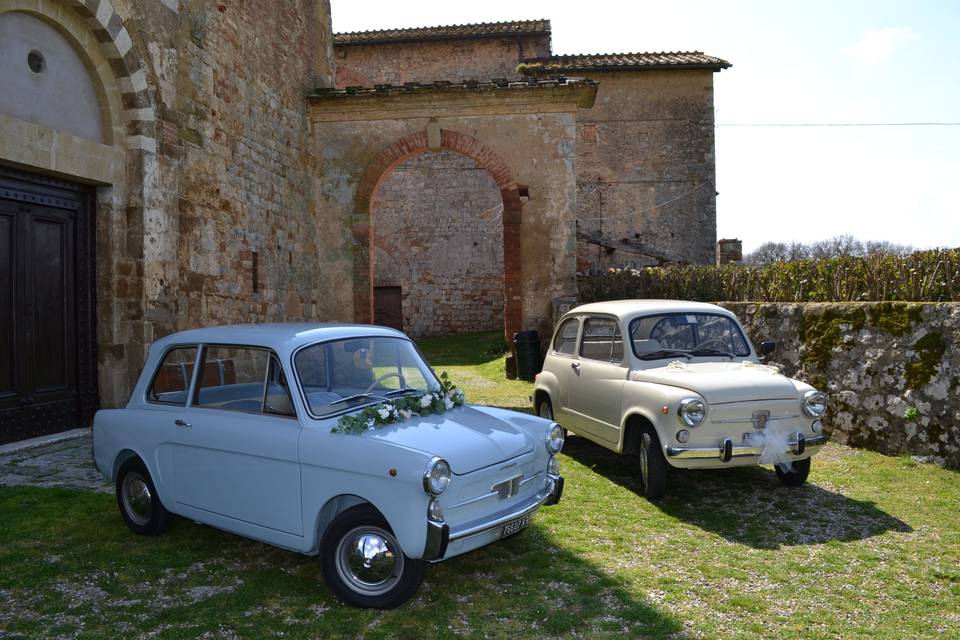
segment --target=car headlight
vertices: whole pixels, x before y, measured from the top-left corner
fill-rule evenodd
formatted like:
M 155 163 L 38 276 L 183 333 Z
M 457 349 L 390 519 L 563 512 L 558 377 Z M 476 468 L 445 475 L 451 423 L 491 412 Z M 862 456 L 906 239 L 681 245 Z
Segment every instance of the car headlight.
M 553 423 L 547 434 L 546 445 L 548 452 L 553 455 L 559 453 L 563 447 L 564 441 L 564 433 L 562 428 L 558 423 Z
M 707 404 L 702 400 L 695 398 L 688 398 L 681 401 L 678 410 L 678 417 L 682 424 L 691 427 L 697 427 L 705 421 L 707 413 Z
M 809 390 L 803 394 L 802 404 L 802 408 L 807 415 L 817 418 L 821 417 L 825 414 L 827 407 L 827 398 L 825 394 L 819 391 L 813 390 Z
M 444 492 L 450 481 L 451 477 L 451 473 L 449 465 L 446 461 L 437 457 L 433 457 L 427 465 L 424 473 L 423 482 L 424 491 L 433 495 L 438 495 Z

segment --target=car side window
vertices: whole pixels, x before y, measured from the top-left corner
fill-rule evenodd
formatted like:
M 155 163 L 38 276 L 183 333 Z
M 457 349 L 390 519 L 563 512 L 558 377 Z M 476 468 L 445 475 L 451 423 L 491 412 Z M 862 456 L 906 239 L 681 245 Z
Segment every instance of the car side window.
M 580 355 L 584 358 L 609 362 L 622 360 L 623 350 L 623 343 L 615 320 L 606 318 L 588 318 L 584 324 L 583 337 L 581 341 Z
M 270 353 L 266 349 L 243 347 L 209 346 L 205 352 L 203 368 L 198 383 L 196 406 L 260 413 L 262 407 L 267 369 Z
M 563 323 L 557 332 L 553 344 L 553 348 L 555 352 L 567 355 L 573 355 L 575 351 L 577 335 L 579 327 L 579 318 L 570 318 Z
M 147 394 L 147 401 L 180 405 L 185 405 L 196 359 L 197 347 L 179 347 L 170 350 L 165 355 L 155 374 Z

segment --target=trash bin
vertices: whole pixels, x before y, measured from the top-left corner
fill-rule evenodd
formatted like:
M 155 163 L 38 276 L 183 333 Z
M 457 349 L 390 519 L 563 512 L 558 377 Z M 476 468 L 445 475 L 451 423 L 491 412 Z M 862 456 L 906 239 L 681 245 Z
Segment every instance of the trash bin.
M 517 378 L 529 381 L 533 381 L 536 374 L 541 371 L 542 365 L 539 336 L 536 330 L 515 333 L 513 339 L 514 351 L 516 355 L 516 362 Z

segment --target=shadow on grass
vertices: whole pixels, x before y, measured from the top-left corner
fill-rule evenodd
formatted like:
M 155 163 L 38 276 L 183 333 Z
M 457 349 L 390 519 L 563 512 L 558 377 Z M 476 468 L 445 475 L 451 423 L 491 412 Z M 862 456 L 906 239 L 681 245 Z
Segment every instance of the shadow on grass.
M 435 338 L 420 338 L 415 341 L 424 354 L 429 364 L 435 368 L 443 366 L 468 366 L 484 364 L 505 354 L 507 350 L 502 331 L 490 331 Z
M 540 517 L 524 532 L 472 553 L 429 567 L 423 587 L 409 603 L 392 611 L 359 610 L 337 602 L 323 581 L 318 560 L 265 545 L 178 518 L 166 535 L 155 537 L 136 536 L 123 525 L 112 497 L 68 489 L 0 488 L 0 508 L 5 516 L 0 527 L 0 588 L 6 604 L 0 619 L 0 632 L 29 637 L 87 634 L 93 637 L 137 636 L 148 633 L 164 637 L 232 636 L 263 637 L 280 634 L 290 637 L 444 638 L 456 635 L 500 638 L 561 636 L 683 638 L 680 621 L 630 591 L 628 585 L 579 556 L 550 533 Z
M 914 531 L 908 524 L 878 508 L 873 502 L 851 498 L 816 485 L 814 479 L 800 487 L 784 487 L 769 467 L 733 467 L 729 469 L 705 470 L 669 469 L 667 495 L 653 504 L 663 512 L 687 523 L 719 535 L 730 541 L 759 549 L 775 549 L 781 547 L 867 539 L 889 531 L 908 532 Z M 642 484 L 635 457 L 617 454 L 574 434 L 566 442 L 564 454 L 642 497 Z M 816 474 L 816 457 L 812 473 Z

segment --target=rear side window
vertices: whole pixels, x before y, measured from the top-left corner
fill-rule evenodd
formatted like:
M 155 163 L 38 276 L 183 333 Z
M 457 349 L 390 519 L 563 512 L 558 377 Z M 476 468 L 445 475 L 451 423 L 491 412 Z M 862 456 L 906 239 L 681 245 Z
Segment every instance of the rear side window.
M 180 405 L 185 405 L 192 375 L 197 351 L 196 347 L 180 347 L 169 350 L 165 355 L 153 379 L 147 395 L 148 401 Z
M 554 351 L 562 354 L 571 355 L 575 353 L 576 342 L 579 325 L 579 320 L 576 318 L 571 318 L 564 322 L 558 330 L 554 339 L 553 346 Z
M 584 358 L 609 362 L 621 362 L 623 357 L 623 341 L 616 321 L 608 318 L 590 318 L 585 321 L 581 346 L 580 355 Z

